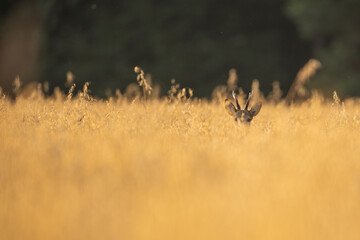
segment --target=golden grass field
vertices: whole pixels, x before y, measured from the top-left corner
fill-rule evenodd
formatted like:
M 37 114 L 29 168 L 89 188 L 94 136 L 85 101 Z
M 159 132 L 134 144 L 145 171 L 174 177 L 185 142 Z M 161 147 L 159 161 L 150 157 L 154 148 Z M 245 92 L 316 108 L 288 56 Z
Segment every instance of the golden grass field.
M 339 100 L 325 100 L 317 94 L 303 103 L 289 106 L 283 103 L 264 102 L 260 113 L 249 126 L 238 124 L 226 113 L 222 102 L 192 99 L 170 102 L 164 99 L 140 100 L 128 101 L 124 99 L 93 100 L 85 93 L 68 99 L 64 96 L 45 98 L 40 95 L 27 98 L 18 97 L 15 102 L 3 97 L 0 101 L 0 239 L 121 239 L 125 240 L 200 239 L 360 239 L 360 104 L 358 100 L 349 100 L 344 103 Z

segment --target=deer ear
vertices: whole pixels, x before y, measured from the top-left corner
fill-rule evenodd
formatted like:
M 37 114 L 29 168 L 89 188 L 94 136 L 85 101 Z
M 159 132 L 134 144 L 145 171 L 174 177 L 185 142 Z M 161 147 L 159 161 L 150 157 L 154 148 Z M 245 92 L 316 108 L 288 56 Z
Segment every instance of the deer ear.
M 260 111 L 262 106 L 262 103 L 259 103 L 255 104 L 250 110 L 250 114 L 251 112 L 252 116 L 256 116 Z
M 229 100 L 230 99 L 225 99 L 225 108 L 229 115 L 230 114 L 232 116 L 236 116 L 236 111 L 237 111 L 235 107 Z

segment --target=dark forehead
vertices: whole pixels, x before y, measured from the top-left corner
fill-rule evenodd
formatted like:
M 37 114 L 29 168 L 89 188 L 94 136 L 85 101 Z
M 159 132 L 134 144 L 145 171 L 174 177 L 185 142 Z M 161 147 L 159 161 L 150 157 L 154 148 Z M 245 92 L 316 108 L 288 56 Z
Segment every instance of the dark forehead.
M 246 111 L 242 110 L 239 110 L 237 113 L 238 118 L 239 117 L 243 115 L 244 114 L 246 114 Z
M 239 110 L 236 114 L 237 116 L 241 116 L 243 112 L 243 110 Z

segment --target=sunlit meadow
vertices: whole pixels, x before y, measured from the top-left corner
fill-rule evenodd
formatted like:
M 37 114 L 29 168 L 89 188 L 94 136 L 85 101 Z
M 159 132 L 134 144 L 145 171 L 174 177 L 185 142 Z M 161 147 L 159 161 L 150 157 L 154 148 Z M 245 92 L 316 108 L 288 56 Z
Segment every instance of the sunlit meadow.
M 14 101 L 2 96 L 0 102 L 0 239 L 184 239 L 360 239 L 360 104 L 358 100 L 348 100 L 344 102 L 335 95 L 333 99 L 325 100 L 318 94 L 314 93 L 311 98 L 301 103 L 289 105 L 282 101 L 277 102 L 263 99 L 262 110 L 249 126 L 240 124 L 227 114 L 222 101 L 199 99 L 191 97 L 175 97 L 170 91 L 168 99 L 136 97 L 130 100 L 120 93 L 105 100 L 96 100 L 89 96 L 87 86 L 78 94 L 74 94 L 74 89 L 65 95 L 57 91 L 50 97 L 45 97 L 38 90 L 28 97 L 20 96 Z

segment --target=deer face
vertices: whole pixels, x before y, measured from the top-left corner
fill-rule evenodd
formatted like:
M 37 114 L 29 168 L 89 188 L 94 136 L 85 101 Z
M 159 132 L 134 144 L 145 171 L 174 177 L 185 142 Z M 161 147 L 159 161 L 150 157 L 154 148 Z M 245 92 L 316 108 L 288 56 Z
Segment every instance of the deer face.
M 260 112 L 262 105 L 262 103 L 257 103 L 249 110 L 248 111 L 248 106 L 253 94 L 249 92 L 249 95 L 245 105 L 245 108 L 242 110 L 239 104 L 234 91 L 233 90 L 232 95 L 236 103 L 236 107 L 231 103 L 229 99 L 225 99 L 225 108 L 229 114 L 235 118 L 235 121 L 239 120 L 242 123 L 250 123 L 253 118 Z
M 235 120 L 236 122 L 238 118 L 241 121 L 239 122 L 246 123 L 250 123 L 253 118 L 253 117 L 249 111 L 245 110 L 240 110 L 236 113 Z

